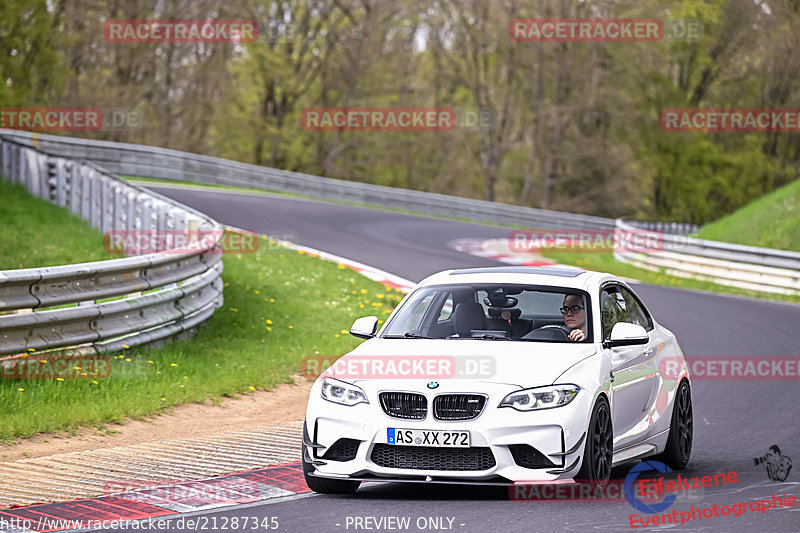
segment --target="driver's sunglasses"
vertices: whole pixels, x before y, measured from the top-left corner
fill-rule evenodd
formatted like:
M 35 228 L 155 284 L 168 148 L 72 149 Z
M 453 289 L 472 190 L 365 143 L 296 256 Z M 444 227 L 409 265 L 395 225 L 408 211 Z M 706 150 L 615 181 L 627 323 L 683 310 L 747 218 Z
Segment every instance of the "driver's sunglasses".
M 560 308 L 561 313 L 564 315 L 571 311 L 574 315 L 578 313 L 585 308 L 577 305 L 572 305 L 574 306 L 565 306 Z

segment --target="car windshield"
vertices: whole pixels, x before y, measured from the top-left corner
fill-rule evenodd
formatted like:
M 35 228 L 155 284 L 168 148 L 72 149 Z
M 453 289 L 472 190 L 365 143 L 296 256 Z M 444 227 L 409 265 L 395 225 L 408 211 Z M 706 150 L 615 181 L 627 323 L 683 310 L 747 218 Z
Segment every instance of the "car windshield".
M 576 329 L 581 329 L 585 335 L 585 343 L 591 338 L 591 325 L 589 299 L 588 294 L 581 290 L 564 288 L 511 284 L 465 284 L 424 287 L 414 292 L 404 303 L 382 332 L 382 338 L 472 339 L 553 342 L 570 342 L 569 333 Z

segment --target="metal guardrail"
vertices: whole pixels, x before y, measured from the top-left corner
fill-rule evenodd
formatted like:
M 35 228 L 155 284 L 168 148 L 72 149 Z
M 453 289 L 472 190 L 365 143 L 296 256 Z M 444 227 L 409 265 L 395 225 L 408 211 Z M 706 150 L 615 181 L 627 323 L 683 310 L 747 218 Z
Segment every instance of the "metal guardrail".
M 617 260 L 652 271 L 662 271 L 671 275 L 710 281 L 720 284 L 769 293 L 800 295 L 800 253 L 717 242 L 664 233 L 659 236 L 659 249 L 634 252 L 623 252 L 615 251 L 614 255 Z M 623 231 L 650 230 L 647 225 L 618 219 L 616 223 L 618 229 Z
M 320 198 L 369 204 L 385 207 L 406 209 L 426 214 L 457 217 L 492 223 L 524 225 L 531 228 L 586 229 L 611 229 L 615 228 L 613 219 L 525 207 L 412 190 L 396 188 L 323 177 L 276 169 L 157 147 L 123 143 L 89 140 L 51 135 L 36 134 L 36 143 L 48 152 L 66 157 L 90 160 L 120 175 L 147 177 L 187 182 L 255 188 L 279 192 L 295 193 Z M 29 145 L 33 143 L 30 133 L 5 130 L 3 135 Z
M 190 331 L 209 318 L 222 303 L 221 256 L 218 245 L 222 230 L 216 222 L 203 214 L 150 191 L 129 184 L 92 163 L 53 155 L 12 140 L 9 136 L 0 135 L 0 175 L 14 183 L 23 183 L 31 194 L 65 208 L 84 219 L 101 232 L 181 232 L 186 230 L 212 236 L 203 239 L 191 250 L 170 250 L 159 253 L 82 264 L 0 271 L 0 355 L 17 354 L 32 349 L 68 349 L 84 353 L 114 351 L 124 347 L 145 344 Z M 53 309 L 46 308 L 69 304 L 76 306 Z

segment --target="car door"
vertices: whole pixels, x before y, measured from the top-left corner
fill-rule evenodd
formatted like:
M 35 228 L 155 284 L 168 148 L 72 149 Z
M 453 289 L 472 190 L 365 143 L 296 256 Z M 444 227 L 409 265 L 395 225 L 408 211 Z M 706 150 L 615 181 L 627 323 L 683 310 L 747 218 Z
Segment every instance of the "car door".
M 612 365 L 611 404 L 614 433 L 614 448 L 618 450 L 637 443 L 646 438 L 651 422 L 649 412 L 657 390 L 657 368 L 655 356 L 656 347 L 652 337 L 652 321 L 627 289 L 615 283 L 602 286 L 600 298 L 602 331 L 604 340 L 608 339 L 612 328 L 617 322 L 626 322 L 641 325 L 648 331 L 649 339 L 648 344 L 605 348 Z

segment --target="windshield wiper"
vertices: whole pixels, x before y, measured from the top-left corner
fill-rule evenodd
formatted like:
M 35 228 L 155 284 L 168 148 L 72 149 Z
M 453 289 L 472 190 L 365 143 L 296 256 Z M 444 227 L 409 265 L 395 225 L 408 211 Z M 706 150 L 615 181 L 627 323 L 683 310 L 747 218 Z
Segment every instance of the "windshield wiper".
M 468 337 L 464 338 L 479 339 L 504 340 L 513 340 L 505 336 L 501 336 L 492 334 L 482 334 L 478 336 Z
M 404 338 L 423 339 L 437 339 L 433 337 L 419 335 L 412 332 L 406 332 L 402 335 L 384 335 L 383 338 L 396 339 Z

